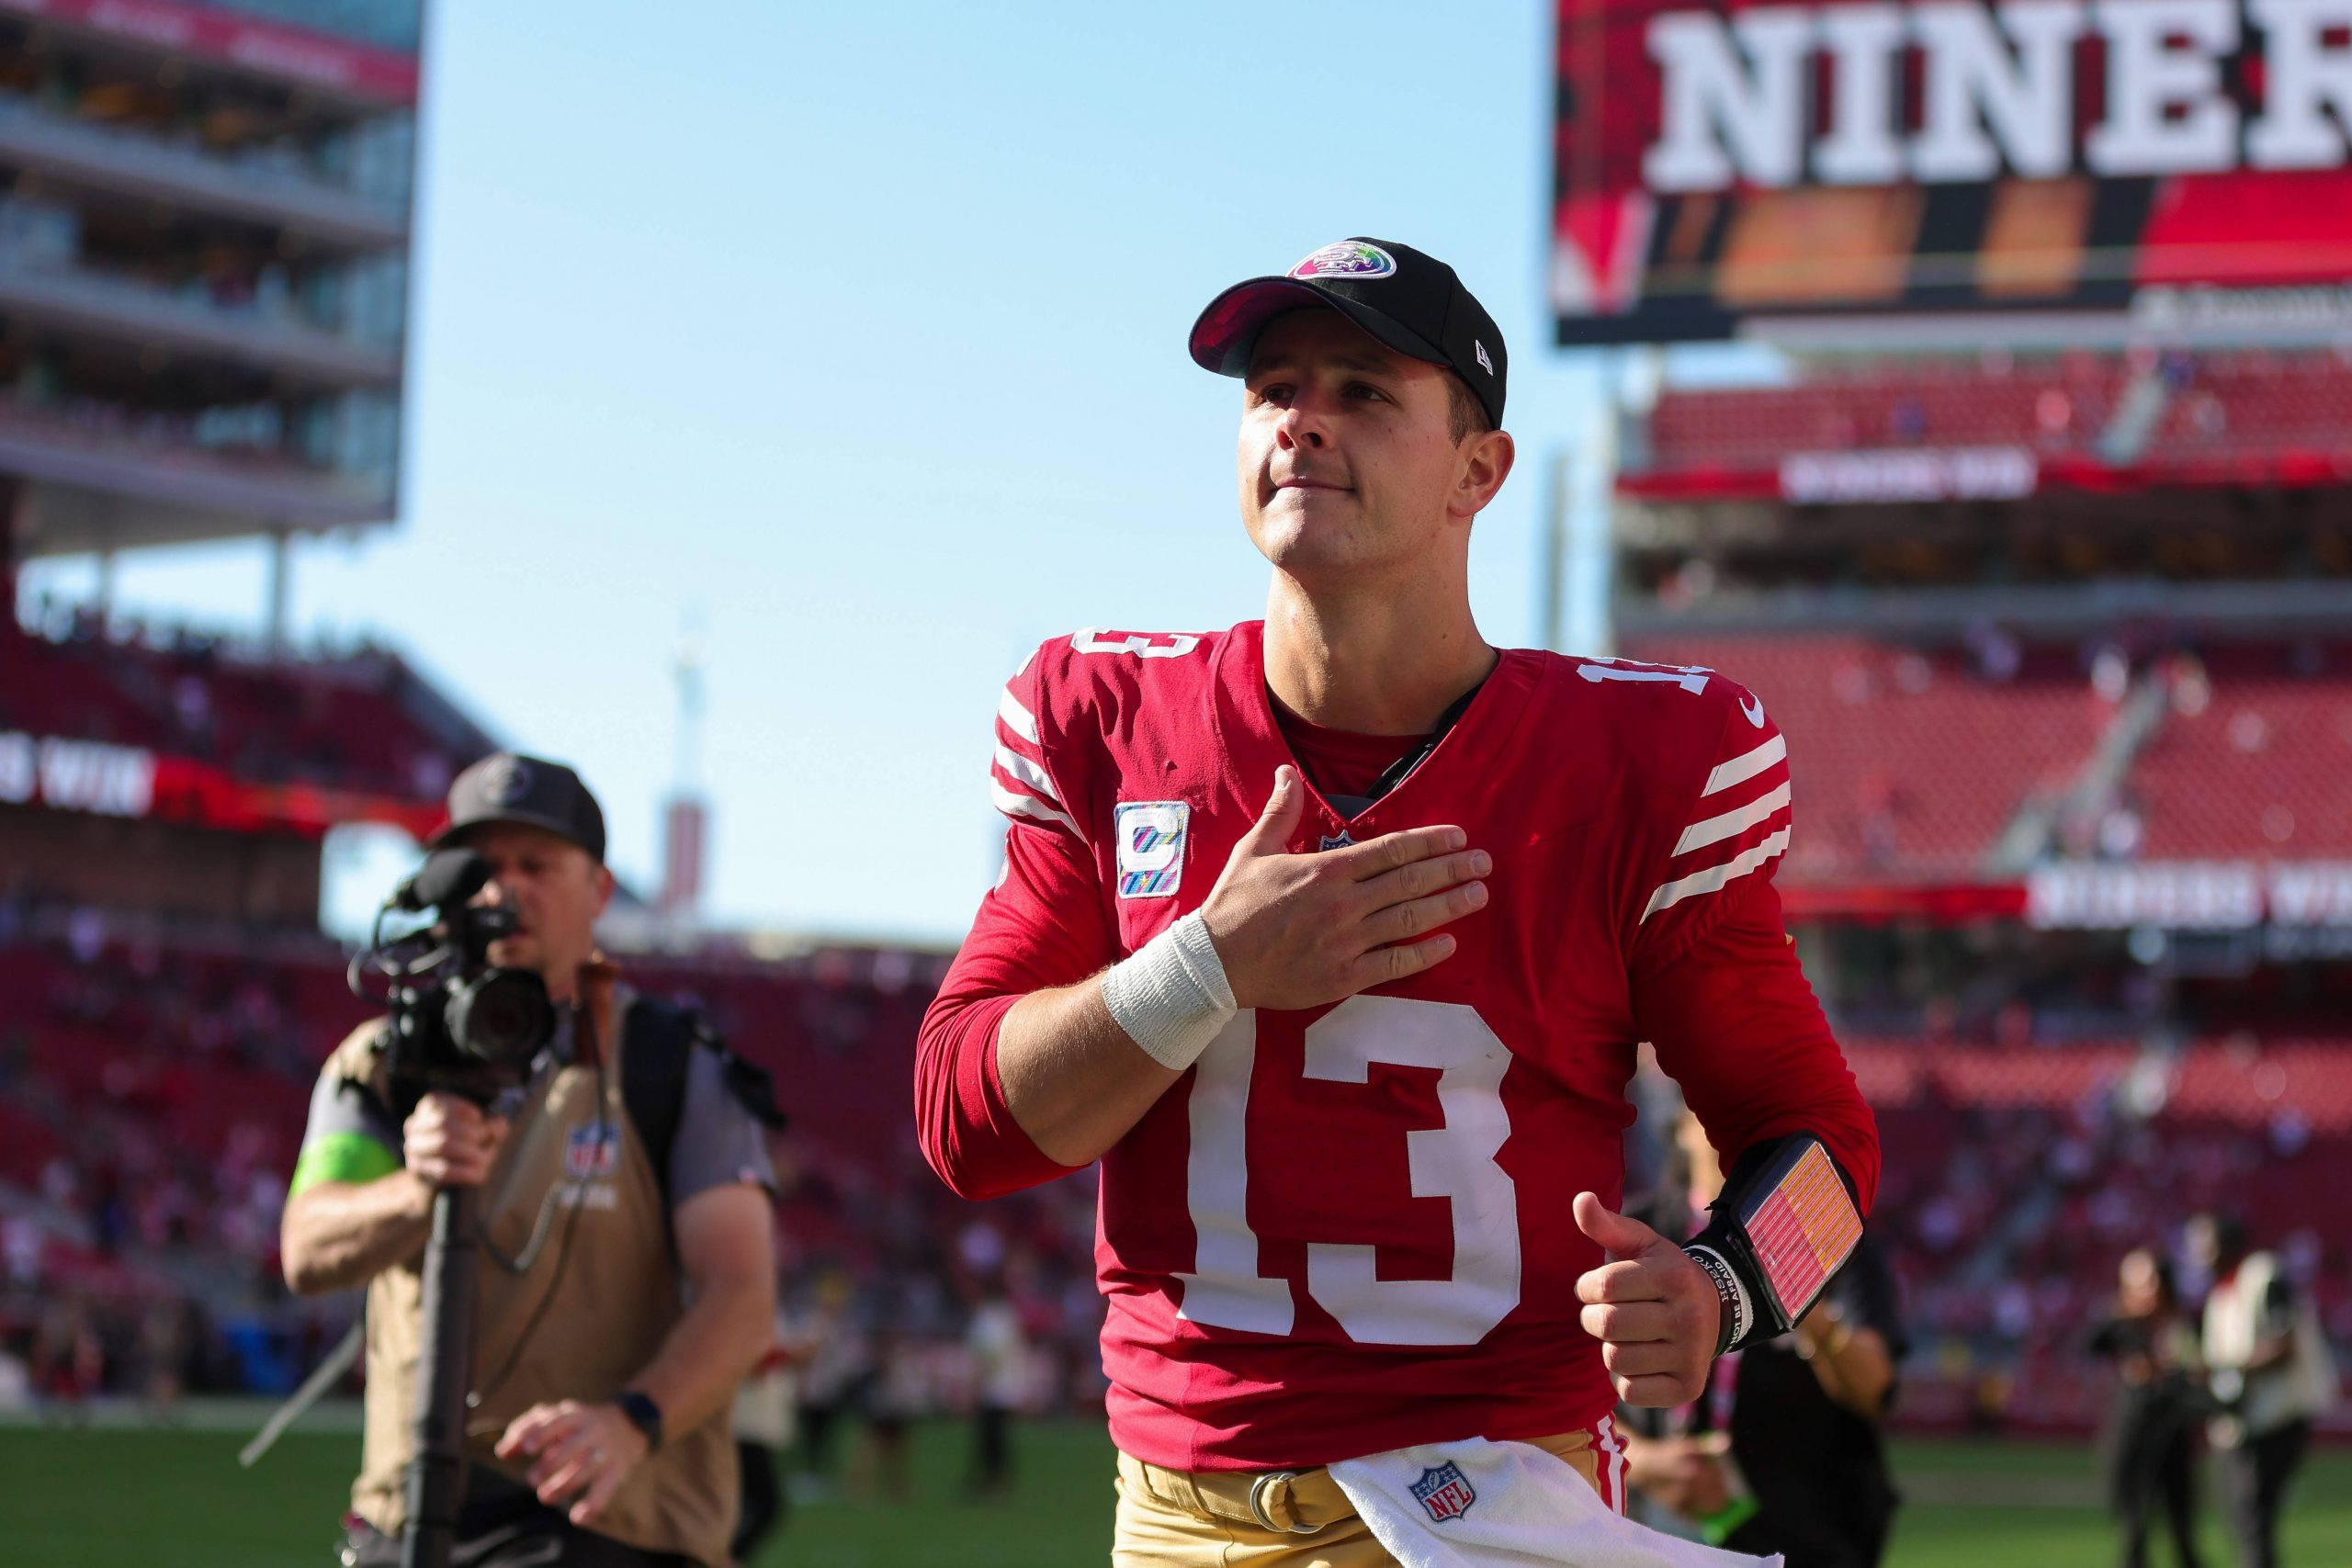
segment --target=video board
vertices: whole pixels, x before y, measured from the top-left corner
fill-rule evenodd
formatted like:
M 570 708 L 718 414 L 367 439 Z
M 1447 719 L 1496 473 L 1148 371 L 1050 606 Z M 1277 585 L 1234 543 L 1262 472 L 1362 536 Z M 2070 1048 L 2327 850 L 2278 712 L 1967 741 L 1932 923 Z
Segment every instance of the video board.
M 1551 296 L 1560 344 L 1673 342 L 1735 337 L 1773 319 L 2058 313 L 2117 315 L 2158 331 L 2287 323 L 2331 333 L 2352 328 L 2352 0 L 1836 0 L 1815 5 L 1640 0 L 1559 0 Z

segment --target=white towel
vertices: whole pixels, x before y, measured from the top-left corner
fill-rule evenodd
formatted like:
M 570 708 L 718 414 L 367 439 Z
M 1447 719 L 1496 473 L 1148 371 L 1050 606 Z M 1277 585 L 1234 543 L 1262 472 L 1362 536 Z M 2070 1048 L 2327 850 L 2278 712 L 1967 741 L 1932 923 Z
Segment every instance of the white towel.
M 1403 1568 L 1528 1568 L 1537 1564 L 1595 1568 L 1781 1568 L 1782 1558 L 1759 1559 L 1688 1541 L 1644 1527 L 1613 1512 L 1584 1478 L 1564 1461 L 1528 1443 L 1471 1439 L 1407 1448 L 1331 1464 L 1329 1471 L 1376 1538 Z

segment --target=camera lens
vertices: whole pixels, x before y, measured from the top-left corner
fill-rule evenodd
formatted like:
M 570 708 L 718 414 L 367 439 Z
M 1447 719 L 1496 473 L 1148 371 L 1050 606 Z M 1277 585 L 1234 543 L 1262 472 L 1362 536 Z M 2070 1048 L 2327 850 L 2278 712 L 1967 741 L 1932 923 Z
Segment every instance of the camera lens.
M 526 1065 L 552 1035 L 553 1010 L 542 979 L 531 971 L 493 968 L 451 987 L 446 1016 L 448 1036 L 463 1053 L 493 1065 L 514 1066 Z

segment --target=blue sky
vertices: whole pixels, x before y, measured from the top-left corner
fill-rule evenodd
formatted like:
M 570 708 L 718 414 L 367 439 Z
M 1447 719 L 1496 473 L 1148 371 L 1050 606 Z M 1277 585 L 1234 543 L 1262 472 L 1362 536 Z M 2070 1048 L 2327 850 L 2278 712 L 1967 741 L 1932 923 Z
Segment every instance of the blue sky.
M 655 17 L 636 5 L 439 2 L 429 32 L 406 478 L 400 524 L 362 545 L 312 544 L 298 557 L 297 627 L 375 632 L 404 649 L 510 742 L 578 763 L 608 808 L 616 869 L 650 886 L 673 750 L 672 660 L 684 616 L 700 617 L 709 655 L 703 774 L 714 813 L 709 913 L 721 923 L 954 942 L 993 867 L 998 832 L 984 784 L 996 688 L 1032 644 L 1079 626 L 1222 626 L 1261 612 L 1266 570 L 1238 526 L 1231 470 L 1238 385 L 1194 369 L 1182 345 L 1193 315 L 1218 288 L 1352 232 L 1398 238 L 1450 259 L 1498 320 L 1514 352 L 1509 423 L 1521 441 L 1521 469 L 1477 528 L 1473 598 L 1490 640 L 1531 640 L 1547 459 L 1589 419 L 1594 369 L 1551 350 L 1542 305 L 1550 22 L 1541 1 L 1113 6 L 711 4 Z M 263 614 L 262 552 L 244 544 L 124 560 L 117 582 L 125 605 L 251 626 Z M 28 589 L 86 585 L 86 562 L 29 571 Z

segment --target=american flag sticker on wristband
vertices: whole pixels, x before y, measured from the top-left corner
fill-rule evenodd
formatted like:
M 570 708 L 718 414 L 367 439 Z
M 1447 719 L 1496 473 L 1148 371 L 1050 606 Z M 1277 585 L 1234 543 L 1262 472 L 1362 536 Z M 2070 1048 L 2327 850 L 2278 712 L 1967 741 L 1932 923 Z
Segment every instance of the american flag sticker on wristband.
M 1792 1320 L 1802 1315 L 1854 1249 L 1863 1228 L 1852 1201 L 1822 1145 L 1809 1141 L 1797 1157 L 1751 1203 L 1742 1221 L 1760 1269 L 1781 1307 Z

